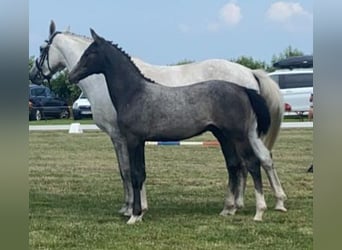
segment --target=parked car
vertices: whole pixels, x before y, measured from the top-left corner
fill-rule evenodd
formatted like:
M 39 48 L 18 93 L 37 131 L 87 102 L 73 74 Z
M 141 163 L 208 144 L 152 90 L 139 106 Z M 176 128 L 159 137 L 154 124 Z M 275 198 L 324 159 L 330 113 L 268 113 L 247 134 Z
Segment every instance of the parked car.
M 280 61 L 274 64 L 274 67 L 278 65 L 279 69 L 269 74 L 270 77 L 278 83 L 281 93 L 282 93 L 285 105 L 285 112 L 293 112 L 299 115 L 307 114 L 309 110 L 310 106 L 310 96 L 313 92 L 313 71 L 312 56 L 302 56 L 300 57 L 295 57 Z
M 70 114 L 69 108 L 67 102 L 59 97 L 52 91 L 47 87 L 43 85 L 29 84 L 29 120 L 39 120 L 52 117 L 55 118 L 69 118 Z
M 74 120 L 83 119 L 81 118 L 87 117 L 91 117 L 92 115 L 91 106 L 88 99 L 86 95 L 82 92 L 78 98 L 79 99 L 76 99 L 72 106 L 72 111 Z

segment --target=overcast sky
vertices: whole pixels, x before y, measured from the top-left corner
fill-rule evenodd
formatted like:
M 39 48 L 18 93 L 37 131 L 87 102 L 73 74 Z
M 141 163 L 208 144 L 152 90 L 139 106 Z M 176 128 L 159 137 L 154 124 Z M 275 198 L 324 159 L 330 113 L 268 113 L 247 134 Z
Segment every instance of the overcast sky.
M 307 54 L 313 54 L 313 0 L 281 1 L 259 0 L 255 1 L 237 0 L 163 0 L 103 0 L 99 1 L 81 0 L 34 0 L 29 2 L 29 56 L 37 56 L 39 52 L 39 46 L 48 36 L 50 20 L 54 20 L 59 31 L 63 31 L 69 27 L 72 32 L 90 37 L 89 28 L 93 28 L 99 35 L 118 44 L 129 54 L 152 64 L 171 64 L 185 59 L 198 61 L 213 58 L 233 59 L 242 56 L 250 56 L 257 60 L 261 60 L 270 63 L 273 55 L 284 51 L 289 45 Z

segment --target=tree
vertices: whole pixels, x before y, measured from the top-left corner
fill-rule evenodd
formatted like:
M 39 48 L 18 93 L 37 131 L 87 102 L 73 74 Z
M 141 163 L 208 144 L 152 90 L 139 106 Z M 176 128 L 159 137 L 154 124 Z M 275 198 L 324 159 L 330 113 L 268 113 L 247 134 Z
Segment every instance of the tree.
M 35 61 L 35 57 L 34 56 L 30 56 L 28 64 L 29 70 L 30 72 L 30 70 L 33 66 Z
M 177 65 L 182 65 L 192 63 L 196 61 L 193 60 L 184 59 L 174 64 L 170 64 L 170 66 Z
M 237 63 L 238 63 L 247 67 L 251 69 L 265 69 L 267 68 L 267 64 L 263 61 L 254 60 L 252 57 L 242 56 L 241 56 L 236 59 L 232 59 L 231 61 Z
M 71 84 L 68 79 L 68 72 L 65 70 L 55 74 L 55 76 L 51 79 L 50 83 L 51 89 L 52 90 L 60 97 L 66 100 L 70 106 L 76 99 L 77 99 L 81 92 L 80 88 L 75 84 Z

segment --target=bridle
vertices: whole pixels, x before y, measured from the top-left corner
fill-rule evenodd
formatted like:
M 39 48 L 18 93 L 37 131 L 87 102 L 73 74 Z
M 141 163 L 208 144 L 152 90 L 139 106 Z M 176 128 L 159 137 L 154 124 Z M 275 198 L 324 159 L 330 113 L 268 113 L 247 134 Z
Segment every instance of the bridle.
M 60 32 L 55 32 L 50 36 L 49 40 L 44 41 L 47 43 L 45 47 L 41 50 L 40 57 L 35 60 L 35 65 L 38 70 L 39 75 L 43 78 L 47 80 L 50 86 L 50 82 L 51 76 L 47 75 L 44 74 L 42 68 L 43 65 L 45 60 L 47 61 L 47 65 L 50 72 L 52 72 L 52 70 L 49 63 L 49 50 L 54 38 L 56 35 L 62 33 Z

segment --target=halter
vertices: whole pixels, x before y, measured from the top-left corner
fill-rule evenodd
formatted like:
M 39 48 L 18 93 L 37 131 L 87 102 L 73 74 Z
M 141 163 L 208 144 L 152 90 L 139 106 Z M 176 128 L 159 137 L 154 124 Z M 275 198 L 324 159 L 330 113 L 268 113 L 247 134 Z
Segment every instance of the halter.
M 45 79 L 47 80 L 50 85 L 50 82 L 51 76 L 47 75 L 44 74 L 42 70 L 42 69 L 43 64 L 46 58 L 47 62 L 47 65 L 50 72 L 52 72 L 52 70 L 49 63 L 49 49 L 52 43 L 54 38 L 56 35 L 62 33 L 60 32 L 55 32 L 50 36 L 49 40 L 46 40 L 47 45 L 45 46 L 41 52 L 41 53 L 40 57 L 36 59 L 35 64 L 39 74 Z

